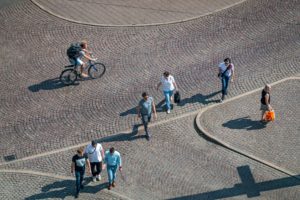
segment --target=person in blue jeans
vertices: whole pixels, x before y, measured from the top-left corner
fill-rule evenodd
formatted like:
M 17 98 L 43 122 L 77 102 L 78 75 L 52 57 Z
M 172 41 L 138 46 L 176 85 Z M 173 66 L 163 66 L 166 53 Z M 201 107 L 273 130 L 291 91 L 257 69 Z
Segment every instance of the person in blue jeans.
M 219 72 L 218 76 L 221 78 L 222 88 L 222 96 L 220 100 L 220 102 L 222 102 L 227 94 L 227 92 L 230 80 L 231 80 L 232 83 L 234 79 L 234 67 L 233 63 L 232 63 L 230 58 L 225 58 L 223 62 L 219 64 Z
M 118 167 L 120 172 L 121 170 L 122 172 L 122 163 L 120 153 L 117 151 L 115 151 L 114 147 L 111 147 L 110 149 L 105 152 L 105 160 L 108 176 L 109 185 L 108 186 L 108 190 L 111 190 L 111 188 L 116 186 L 115 182 L 116 178 L 116 174 Z
M 141 119 L 144 126 L 145 131 L 147 140 L 151 139 L 150 138 L 150 135 L 148 131 L 148 124 L 151 120 L 152 112 L 153 111 L 154 116 L 155 120 L 157 117 L 155 105 L 153 98 L 149 96 L 148 95 L 146 92 L 143 92 L 142 95 L 143 98 L 140 101 L 138 107 L 137 105 L 137 110 L 138 118 L 142 118 Z
M 160 81 L 157 86 L 157 91 L 162 84 L 163 90 L 163 92 L 165 97 L 167 112 L 167 114 L 169 114 L 171 110 L 171 104 L 172 96 L 174 91 L 178 90 L 178 88 L 174 78 L 168 71 L 165 71 Z
M 84 155 L 84 151 L 82 147 L 77 150 L 77 154 L 73 156 L 72 161 L 71 167 L 71 171 L 72 175 L 75 171 L 76 183 L 76 189 L 75 198 L 78 198 L 80 190 L 81 189 L 83 189 L 83 181 L 86 165 L 87 167 L 87 171 L 90 172 L 90 164 L 87 155 Z

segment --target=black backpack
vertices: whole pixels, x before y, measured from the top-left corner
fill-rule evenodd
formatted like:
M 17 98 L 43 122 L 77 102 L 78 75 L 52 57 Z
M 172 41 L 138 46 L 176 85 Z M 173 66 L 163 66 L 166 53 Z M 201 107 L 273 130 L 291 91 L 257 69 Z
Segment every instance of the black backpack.
M 72 44 L 71 44 L 69 48 L 67 50 L 67 56 L 72 59 L 75 59 L 79 57 L 80 55 L 80 51 L 82 51 L 82 49 L 79 43 L 74 43 Z
M 174 95 L 174 102 L 176 103 L 180 103 L 181 99 L 179 91 L 176 91 Z

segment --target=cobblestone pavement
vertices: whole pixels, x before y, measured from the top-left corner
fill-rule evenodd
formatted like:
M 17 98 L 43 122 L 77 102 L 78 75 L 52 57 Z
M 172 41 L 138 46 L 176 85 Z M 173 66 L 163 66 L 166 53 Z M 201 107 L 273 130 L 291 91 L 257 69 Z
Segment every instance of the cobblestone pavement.
M 299 121 L 299 112 L 300 106 L 298 101 L 300 92 L 300 79 L 291 79 L 281 83 L 277 84 L 272 87 L 271 96 L 271 104 L 276 112 L 276 121 L 266 124 L 260 122 L 261 116 L 260 105 L 261 91 L 251 94 L 217 106 L 202 113 L 199 119 L 199 122 L 203 128 L 213 136 L 237 149 L 260 158 L 266 161 L 291 172 L 297 175 L 300 173 L 300 161 L 299 132 L 300 128 Z
M 159 102 L 163 99 L 161 91 L 156 91 L 155 86 L 164 70 L 170 70 L 175 77 L 182 93 L 183 102 L 168 116 L 163 112 L 159 114 L 159 121 L 193 111 L 212 103 L 219 97 L 217 92 L 221 86 L 216 76 L 216 64 L 226 56 L 232 57 L 237 69 L 237 78 L 230 90 L 230 97 L 261 87 L 265 82 L 271 82 L 299 73 L 299 24 L 298 1 L 281 2 L 275 1 L 249 1 L 224 11 L 188 22 L 163 26 L 108 28 L 80 25 L 58 20 L 35 6 L 29 0 L 11 7 L 6 7 L 0 11 L 1 20 L 0 43 L 7 48 L 0 49 L 2 63 L 0 76 L 1 86 L 1 136 L 0 159 L 7 155 L 15 155 L 20 158 L 88 141 L 92 138 L 99 138 L 129 129 L 137 120 L 134 114 L 134 108 L 139 100 L 142 91 L 146 90 Z M 67 61 L 65 51 L 71 41 L 87 38 L 91 43 L 91 47 L 100 59 L 107 67 L 107 71 L 102 79 L 91 81 L 82 81 L 76 86 L 64 87 L 56 80 Z
M 294 199 L 299 196 L 299 181 L 275 170 L 211 143 L 200 137 L 195 130 L 194 123 L 195 116 L 189 114 L 214 103 L 220 98 L 220 83 L 216 76 L 216 66 L 224 57 L 231 56 L 236 67 L 237 76 L 235 83 L 231 85 L 229 98 L 261 87 L 266 83 L 270 83 L 299 73 L 300 49 L 299 31 L 300 13 L 300 1 L 292 0 L 287 2 L 271 0 L 264 1 L 250 0 L 222 11 L 186 22 L 166 25 L 137 27 L 103 27 L 78 24 L 59 19 L 40 9 L 28 0 L 0 9 L 0 44 L 6 48 L 0 48 L 0 82 L 1 86 L 0 129 L 0 169 L 31 170 L 68 176 L 70 158 L 76 149 L 65 150 L 52 155 L 51 151 L 84 143 L 96 138 L 104 139 L 115 134 L 103 144 L 107 148 L 113 144 L 123 153 L 126 181 L 120 178 L 119 185 L 114 191 L 134 199 L 193 198 L 197 199 L 238 198 L 256 197 L 260 199 Z M 155 86 L 164 70 L 168 70 L 174 75 L 182 94 L 182 103 L 175 107 L 170 115 L 159 112 L 158 121 L 152 124 L 153 139 L 149 142 L 139 135 L 130 133 L 133 125 L 139 123 L 134 110 L 142 92 L 146 90 L 159 102 L 163 99 L 161 91 L 156 91 Z M 67 62 L 65 52 L 70 43 L 86 38 L 96 55 L 108 68 L 102 79 L 79 81 L 79 85 L 66 87 L 60 84 L 57 78 Z M 22 197 L 42 198 L 41 190 L 30 177 L 38 183 L 43 181 L 45 188 L 63 180 L 19 173 L 10 174 L 2 171 L 0 177 L 2 186 L 0 193 L 5 198 L 23 185 L 29 189 L 19 192 Z M 7 155 L 22 160 L 6 164 Z M 71 182 L 64 182 L 63 187 Z
M 128 0 L 88 0 L 71 0 L 31 0 L 41 8 L 50 13 L 61 18 L 76 22 L 89 24 L 108 25 L 110 26 L 115 25 L 133 25 L 158 24 L 182 21 L 199 17 L 200 16 L 224 9 L 244 1 L 242 0 L 209 0 L 187 0 L 183 1 L 177 0 L 172 0 L 172 4 L 169 0 L 154 0 L 150 1 Z
M 70 187 L 74 184 L 74 180 L 70 180 L 66 179 L 64 180 L 56 178 L 29 174 L 23 173 L 13 173 L 5 172 L 7 173 L 0 172 L 1 199 L 27 200 L 46 199 L 73 199 L 74 195 L 75 187 Z M 117 200 L 126 200 L 103 190 L 104 186 L 103 184 L 101 184 L 92 187 L 86 184 L 85 188 L 81 191 L 80 199 L 86 199 Z
M 247 199 L 251 196 L 260 199 L 296 199 L 300 194 L 300 181 L 250 159 L 205 140 L 202 136 L 197 133 L 194 122 L 195 114 L 160 125 L 149 128 L 153 137 L 150 142 L 146 142 L 143 132 L 125 133 L 116 137 L 108 139 L 103 138 L 101 142 L 105 149 L 115 145 L 122 154 L 123 158 L 123 177 L 118 176 L 117 187 L 112 190 L 132 199 L 170 199 L 182 197 L 184 199 L 220 199 L 228 197 L 228 199 Z M 69 176 L 70 160 L 76 149 L 72 149 L 68 151 L 54 154 L 39 158 L 14 163 L 1 167 L 12 170 L 30 170 L 56 174 L 62 176 Z M 89 187 L 93 188 L 105 184 L 107 179 L 105 171 L 102 177 L 102 181 L 98 184 L 90 183 Z M 94 194 L 95 198 L 102 194 L 106 189 Z M 47 182 L 48 187 L 52 188 L 51 184 Z M 69 181 L 69 185 L 73 184 Z

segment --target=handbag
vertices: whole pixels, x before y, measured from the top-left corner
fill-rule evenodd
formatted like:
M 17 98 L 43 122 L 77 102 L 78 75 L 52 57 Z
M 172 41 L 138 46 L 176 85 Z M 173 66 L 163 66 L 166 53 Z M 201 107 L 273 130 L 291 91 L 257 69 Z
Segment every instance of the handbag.
M 266 117 L 265 117 L 267 121 L 274 121 L 275 119 L 275 111 L 273 110 L 269 111 L 266 111 Z
M 179 91 L 176 91 L 174 95 L 174 102 L 176 103 L 180 103 L 181 99 L 181 97 Z

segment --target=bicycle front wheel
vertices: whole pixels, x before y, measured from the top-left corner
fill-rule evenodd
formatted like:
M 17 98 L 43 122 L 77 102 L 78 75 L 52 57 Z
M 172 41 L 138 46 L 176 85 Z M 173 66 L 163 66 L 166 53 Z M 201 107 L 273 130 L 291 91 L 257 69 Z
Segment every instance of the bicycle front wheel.
M 77 79 L 77 74 L 75 70 L 73 69 L 67 69 L 63 71 L 60 76 L 60 80 L 63 84 L 68 85 L 70 85 L 74 83 Z
M 101 63 L 96 63 L 92 64 L 89 68 L 88 72 L 90 77 L 94 79 L 97 78 L 99 78 L 105 73 L 106 69 L 105 65 Z

